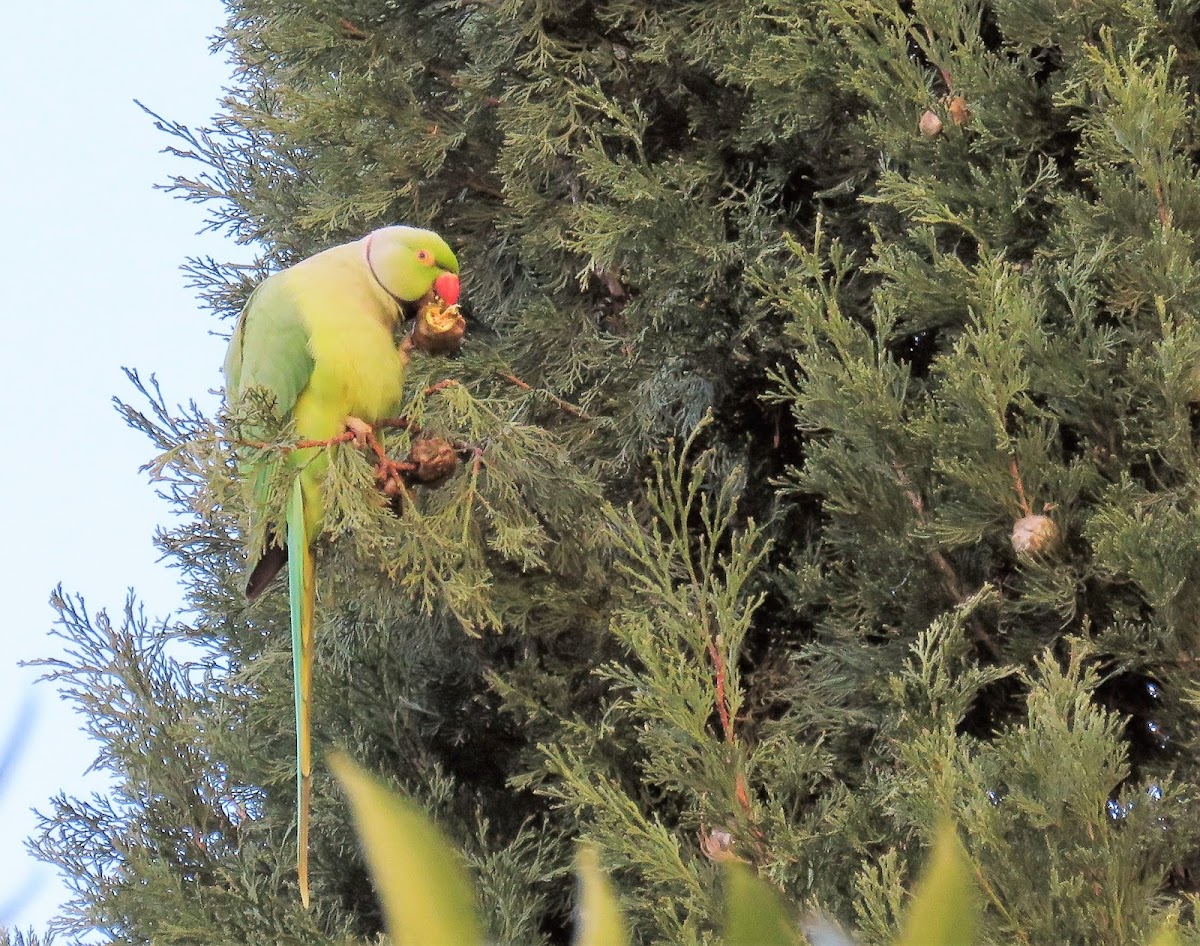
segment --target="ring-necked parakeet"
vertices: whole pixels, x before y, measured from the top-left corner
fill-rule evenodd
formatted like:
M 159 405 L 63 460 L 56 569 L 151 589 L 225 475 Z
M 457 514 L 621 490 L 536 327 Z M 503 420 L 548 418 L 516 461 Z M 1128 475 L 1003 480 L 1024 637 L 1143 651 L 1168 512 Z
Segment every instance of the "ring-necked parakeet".
M 406 303 L 416 303 L 432 292 L 447 306 L 457 302 L 459 291 L 457 258 L 439 235 L 426 230 L 396 226 L 381 229 L 356 242 L 331 248 L 270 276 L 250 296 L 234 330 L 224 367 L 227 401 L 232 407 L 252 388 L 266 389 L 283 419 L 291 419 L 302 440 L 327 441 L 353 429 L 393 416 L 400 406 L 405 362 L 393 335 Z M 288 566 L 297 735 L 299 885 L 304 906 L 309 902 L 307 851 L 311 786 L 311 696 L 315 591 L 312 544 L 323 526 L 321 483 L 329 461 L 327 447 L 311 447 L 290 451 L 287 462 L 297 471 L 284 524 L 271 529 L 274 536 L 248 576 L 247 597 L 255 599 L 287 562 Z M 242 466 L 256 502 L 263 502 L 262 468 L 251 458 Z

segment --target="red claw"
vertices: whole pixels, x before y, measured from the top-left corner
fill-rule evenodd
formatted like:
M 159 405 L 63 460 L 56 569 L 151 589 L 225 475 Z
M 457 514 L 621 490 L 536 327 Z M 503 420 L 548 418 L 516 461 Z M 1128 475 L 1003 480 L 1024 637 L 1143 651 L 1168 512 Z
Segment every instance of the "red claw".
M 446 305 L 454 305 L 458 300 L 460 292 L 459 277 L 453 273 L 446 272 L 438 276 L 434 282 L 433 289 Z

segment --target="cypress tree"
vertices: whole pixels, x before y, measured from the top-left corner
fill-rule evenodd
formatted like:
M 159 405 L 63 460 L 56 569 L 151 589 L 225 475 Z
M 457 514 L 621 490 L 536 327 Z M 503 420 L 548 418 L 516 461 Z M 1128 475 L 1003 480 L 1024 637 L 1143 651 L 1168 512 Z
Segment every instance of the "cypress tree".
M 1192 942 L 1197 770 L 1195 646 L 1200 579 L 1196 404 L 1200 402 L 1196 10 L 1184 3 L 735 0 L 723 4 L 498 0 L 428 3 L 231 0 L 222 43 L 239 71 L 211 129 L 157 120 L 189 167 L 169 187 L 211 208 L 213 225 L 261 252 L 250 268 L 193 259 L 189 271 L 215 318 L 231 320 L 264 273 L 388 222 L 428 226 L 443 234 L 462 260 L 471 328 L 461 357 L 413 359 L 404 416 L 459 446 L 464 462 L 440 489 L 420 490 L 397 513 L 374 491 L 368 458 L 343 450 L 331 469 L 329 526 L 320 547 L 315 733 L 424 805 L 463 850 L 495 942 L 562 944 L 571 934 L 569 870 L 578 840 L 595 842 L 639 942 L 712 943 L 719 928 L 719 862 L 744 860 L 794 902 L 839 918 L 862 944 L 889 944 L 938 819 L 954 823 L 983 903 L 979 943 L 1144 943 L 1163 919 L 1182 918 L 1181 941 Z M 325 768 L 316 773 L 311 911 L 296 896 L 290 644 L 282 586 L 250 607 L 240 595 L 248 525 L 233 461 L 238 418 L 206 416 L 132 373 L 136 392 L 119 409 L 154 444 L 156 482 L 182 516 L 159 534 L 187 595 L 179 618 L 153 623 L 132 599 L 116 619 L 61 591 L 54 598 L 69 656 L 45 669 L 86 714 L 116 787 L 108 798 L 54 798 L 34 846 L 75 880 L 61 929 L 122 943 L 371 942 L 382 922 L 342 798 Z M 401 456 L 413 440 L 400 429 L 384 445 Z

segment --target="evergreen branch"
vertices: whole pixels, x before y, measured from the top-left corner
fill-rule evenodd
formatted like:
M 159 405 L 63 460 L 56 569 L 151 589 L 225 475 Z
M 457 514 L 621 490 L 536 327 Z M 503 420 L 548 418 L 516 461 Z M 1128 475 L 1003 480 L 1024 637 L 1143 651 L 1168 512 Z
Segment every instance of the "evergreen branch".
M 970 598 L 963 589 L 961 582 L 954 568 L 938 548 L 930 547 L 927 551 L 929 558 L 941 577 L 943 588 L 956 606 L 964 605 Z M 923 527 L 928 523 L 928 517 L 925 502 L 909 478 L 905 469 L 899 460 L 893 459 L 892 466 L 902 490 L 913 508 L 919 522 Z M 985 628 L 971 614 L 968 624 L 976 640 L 998 661 L 1001 657 L 1001 652 Z
M 503 189 L 494 186 L 486 183 L 473 176 L 469 176 L 462 179 L 462 185 L 467 189 L 475 193 L 494 198 L 502 202 L 506 200 L 508 196 Z
M 438 393 L 460 384 L 456 379 L 445 379 L 427 387 L 423 391 L 422 396 L 427 397 L 435 393 Z
M 1159 221 L 1165 231 L 1171 229 L 1173 218 L 1173 214 L 1166 202 L 1162 180 L 1156 180 L 1154 183 L 1154 193 Z
M 708 651 L 713 663 L 715 678 L 715 700 L 717 710 L 726 742 L 732 745 L 736 740 L 732 721 L 730 717 L 726 693 L 727 680 L 724 659 L 721 654 L 719 648 L 721 641 L 718 633 L 715 640 L 708 641 Z
M 927 58 L 933 59 L 933 51 L 935 44 L 935 39 L 933 31 L 931 27 L 927 25 L 924 28 L 925 37 L 929 44 L 923 51 Z M 940 64 L 936 66 L 948 93 L 953 91 L 953 82 L 951 74 L 944 66 Z M 917 35 L 914 29 L 910 34 L 915 39 Z
M 342 28 L 346 37 L 352 39 L 359 41 L 366 41 L 371 38 L 371 34 L 363 30 L 347 18 L 340 18 L 338 22 Z
M 564 411 L 580 419 L 590 421 L 595 419 L 581 408 L 543 389 L 536 389 L 513 374 L 502 371 L 497 372 L 500 377 L 527 392 L 536 392 L 544 395 Z
M 1016 456 L 1014 454 L 1010 456 L 1010 471 L 1014 484 L 1017 495 L 1019 507 L 1023 516 L 1028 517 L 1033 515 L 1032 509 L 1028 501 L 1025 491 Z
M 196 625 L 167 643 L 210 652 L 203 665 L 174 667 L 149 633 L 69 649 L 68 697 L 86 709 L 114 790 L 93 802 L 53 801 L 38 850 L 74 876 L 77 938 L 139 943 L 374 941 L 382 930 L 356 846 L 326 805 L 320 910 L 303 917 L 288 897 L 290 680 L 280 594 L 247 609 L 236 589 L 243 546 L 259 547 L 284 506 L 299 449 L 327 450 L 320 731 L 433 807 L 481 869 L 492 943 L 566 941 L 568 837 L 601 841 L 640 942 L 713 943 L 719 939 L 714 861 L 742 859 L 798 898 L 859 919 L 862 942 L 894 944 L 920 837 L 948 806 L 970 851 L 984 913 L 981 942 L 1145 944 L 1161 915 L 1182 915 L 1180 941 L 1195 940 L 1187 874 L 1200 846 L 1194 742 L 1200 698 L 1189 676 L 1200 596 L 1197 409 L 1200 398 L 1200 190 L 1194 25 L 1186 3 L 1108 3 L 1100 26 L 1092 3 L 911 4 L 865 0 L 735 4 L 357 0 L 334 13 L 318 2 L 235 1 L 221 43 L 235 70 L 213 129 L 192 129 L 153 117 L 188 172 L 168 185 L 259 258 L 245 268 L 195 259 L 189 278 L 213 307 L 232 315 L 264 274 L 386 220 L 443 231 L 497 331 L 497 347 L 449 363 L 413 357 L 399 417 L 360 449 L 298 439 L 262 397 L 219 425 L 186 408 L 120 409 L 153 443 L 157 488 L 180 521 L 156 539 L 183 579 Z M 1012 556 L 996 522 L 1056 499 L 1079 537 L 1068 555 Z M 462 467 L 442 490 L 408 488 L 416 437 Z M 1088 667 L 1060 673 L 1070 633 L 1089 641 Z M 710 406 L 702 453 L 687 435 Z M 246 467 L 264 501 L 249 515 Z M 912 643 L 911 670 L 895 673 L 899 652 Z M 72 637 L 93 638 L 81 606 Z
M 970 867 L 974 878 L 978 886 L 984 893 L 988 901 L 1006 921 L 1009 931 L 1015 935 L 1024 946 L 1032 946 L 1031 940 L 1016 918 L 1012 916 L 1003 899 L 997 892 L 986 873 L 974 858 L 970 858 Z

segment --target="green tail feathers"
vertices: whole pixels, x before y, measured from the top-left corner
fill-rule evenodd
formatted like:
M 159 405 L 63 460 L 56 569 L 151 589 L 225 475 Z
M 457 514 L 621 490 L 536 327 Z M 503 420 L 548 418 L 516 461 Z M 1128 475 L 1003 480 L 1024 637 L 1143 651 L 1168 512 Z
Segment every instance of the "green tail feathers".
M 301 480 L 296 477 L 287 509 L 287 534 L 289 597 L 292 639 L 297 741 L 298 868 L 301 899 L 306 909 L 309 904 L 308 856 L 309 814 L 312 787 L 311 702 L 314 641 L 315 572 L 313 554 L 306 535 L 304 501 Z

